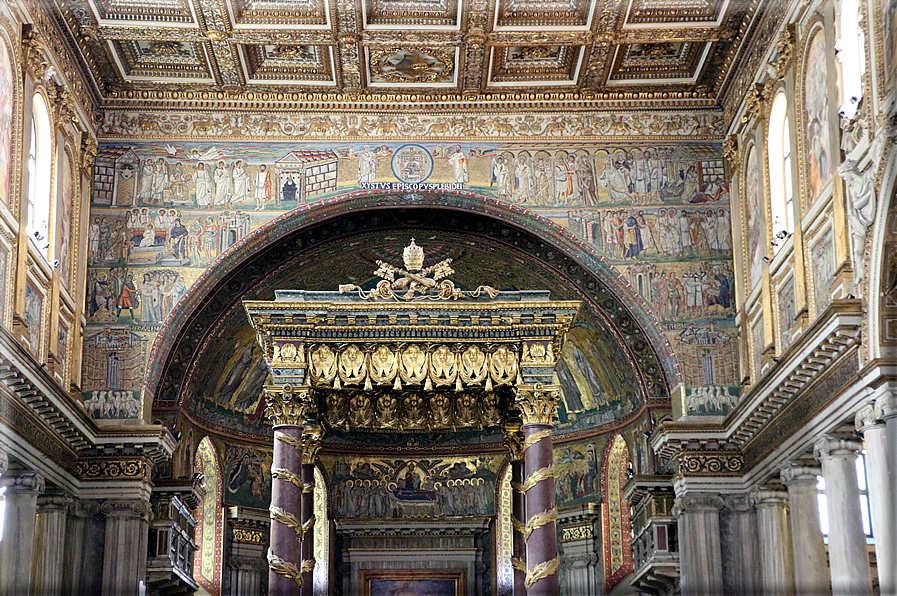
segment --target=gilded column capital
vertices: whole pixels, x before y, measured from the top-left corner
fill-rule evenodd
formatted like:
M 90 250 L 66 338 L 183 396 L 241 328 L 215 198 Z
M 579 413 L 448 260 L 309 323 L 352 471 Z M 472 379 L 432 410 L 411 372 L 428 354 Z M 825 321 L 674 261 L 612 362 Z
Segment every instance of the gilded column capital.
M 69 91 L 63 86 L 58 85 L 52 108 L 55 116 L 54 120 L 57 126 L 61 127 L 71 123 L 77 124 L 79 121 L 76 110 L 75 103 Z
M 846 457 L 855 458 L 858 453 L 862 451 L 862 442 L 855 440 L 829 436 L 824 436 L 817 440 L 814 445 L 814 455 L 819 459 Z
M 737 170 L 739 165 L 739 149 L 738 136 L 734 134 L 728 135 L 723 144 L 723 152 L 725 160 L 733 172 Z
M 312 463 L 317 459 L 318 453 L 322 444 L 323 436 L 323 430 L 318 426 L 306 426 L 303 430 L 302 442 L 303 456 L 303 463 Z
M 515 398 L 515 404 L 521 412 L 521 415 L 524 425 L 538 424 L 551 425 L 557 413 L 557 406 L 560 393 L 560 387 L 556 385 L 546 385 L 536 384 L 531 386 L 518 386 Z
M 508 450 L 511 461 L 518 461 L 523 459 L 524 455 L 524 441 L 525 439 L 521 423 L 508 423 L 503 426 L 503 444 Z
M 38 82 L 48 79 L 53 73 L 52 67 L 45 53 L 45 45 L 38 37 L 34 29 L 32 28 L 23 33 L 22 43 L 24 58 L 24 63 L 27 70 L 33 77 Z
M 300 426 L 304 424 L 306 416 L 313 408 L 312 393 L 309 387 L 300 387 L 294 388 L 289 385 L 264 387 L 263 396 L 266 400 L 265 417 L 273 426 L 281 426 L 285 425 Z

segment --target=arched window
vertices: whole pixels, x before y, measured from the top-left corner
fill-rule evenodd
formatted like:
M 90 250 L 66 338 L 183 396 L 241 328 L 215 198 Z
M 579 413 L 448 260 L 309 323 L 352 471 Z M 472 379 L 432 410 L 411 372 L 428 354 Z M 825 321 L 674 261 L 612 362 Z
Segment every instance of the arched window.
M 790 135 L 790 125 L 788 115 L 788 103 L 784 93 L 780 91 L 774 99 L 769 122 L 768 146 L 770 181 L 770 201 L 773 226 L 773 242 L 777 251 L 787 236 L 793 231 L 792 153 Z
M 206 492 L 201 505 L 197 508 L 195 541 L 198 546 L 194 556 L 193 576 L 202 589 L 199 593 L 220 596 L 222 587 L 222 569 L 221 565 L 223 549 L 224 513 L 222 501 L 222 474 L 215 447 L 209 437 L 204 437 L 198 446 L 194 462 L 194 473 L 203 474 Z
M 841 97 L 842 103 L 840 109 L 848 118 L 852 118 L 857 110 L 858 104 L 863 95 L 862 79 L 866 69 L 865 44 L 864 32 L 860 26 L 859 0 L 842 0 L 840 18 L 840 38 L 837 43 L 838 57 L 841 64 Z
M 51 156 L 51 126 L 47 106 L 42 94 L 36 93 L 33 99 L 31 127 L 31 139 L 27 164 L 29 182 L 27 231 L 40 248 L 43 255 L 47 257 L 50 244 L 49 238 L 50 222 L 51 182 L 52 161 Z

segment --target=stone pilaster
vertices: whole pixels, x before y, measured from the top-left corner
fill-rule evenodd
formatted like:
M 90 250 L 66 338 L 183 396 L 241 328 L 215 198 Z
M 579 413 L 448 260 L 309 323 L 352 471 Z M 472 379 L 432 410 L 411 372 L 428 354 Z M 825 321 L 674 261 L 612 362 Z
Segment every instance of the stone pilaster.
M 562 549 L 560 581 L 565 594 L 580 596 L 596 596 L 602 593 L 602 569 L 600 537 L 600 510 L 590 504 L 588 507 L 560 514 L 558 522 Z
M 37 503 L 37 516 L 34 543 L 34 565 L 32 579 L 32 590 L 41 596 L 61 596 L 64 584 L 63 573 L 64 560 L 68 557 L 66 536 L 68 508 L 73 499 L 63 494 L 46 494 L 39 497 Z
M 680 551 L 681 591 L 682 596 L 706 596 L 712 594 L 724 594 L 720 562 L 722 557 L 720 538 L 719 511 L 725 504 L 717 494 L 684 494 L 676 498 L 673 513 L 678 519 L 678 531 Z
M 100 511 L 106 518 L 103 569 L 102 596 L 137 596 L 139 592 L 139 582 L 146 580 L 147 547 L 151 509 L 149 500 L 107 501 L 101 504 Z
M 552 431 L 560 389 L 556 386 L 533 385 L 529 387 L 523 386 L 517 388 L 516 405 L 521 412 L 524 434 L 524 481 L 517 488 L 525 494 L 526 520 L 524 535 L 526 539 L 526 595 L 555 596 L 560 592 L 558 573 L 560 563 L 557 544 L 555 492 Z
M 799 596 L 817 596 L 831 592 L 828 575 L 819 572 L 827 567 L 827 557 L 819 520 L 817 476 L 822 474 L 821 467 L 804 465 L 800 462 L 790 462 L 781 469 L 781 478 L 787 489 L 790 508 L 790 523 L 792 539 L 792 555 L 794 566 L 794 583 L 795 593 Z
M 787 496 L 786 491 L 766 489 L 759 487 L 750 492 L 750 499 L 757 512 L 758 534 L 760 549 L 760 569 L 762 591 L 763 595 L 794 594 L 794 568 Z
M 4 531 L 3 539 L 0 543 L 0 594 L 29 594 L 31 589 L 32 569 L 36 520 L 37 499 L 44 491 L 45 483 L 42 475 L 32 471 L 24 472 L 5 472 L 0 480 L 0 486 L 6 487 L 5 498 Z
M 227 553 L 223 592 L 224 596 L 252 596 L 265 593 L 267 585 L 268 566 L 264 555 L 269 541 L 270 520 L 267 515 L 263 517 L 259 512 L 238 507 L 229 508 L 229 518 L 227 522 L 227 533 L 229 544 Z
M 872 594 L 871 575 L 865 537 L 863 533 L 856 470 L 856 456 L 863 449 L 860 442 L 829 436 L 818 439 L 814 446 L 814 452 L 821 463 L 825 484 L 829 525 L 829 556 L 833 592 L 840 595 L 867 596 Z
M 312 595 L 314 587 L 313 577 L 315 562 L 314 540 L 315 536 L 314 527 L 317 523 L 326 523 L 326 520 L 317 520 L 314 513 L 315 463 L 323 437 L 321 428 L 314 426 L 306 426 L 303 431 L 302 448 L 303 452 L 302 469 L 302 481 L 301 524 L 306 530 L 301 540 L 303 586 L 302 591 L 303 595 Z
M 267 557 L 269 568 L 269 595 L 274 596 L 299 596 L 303 584 L 302 536 L 312 528 L 302 525 L 301 512 L 303 482 L 302 475 L 302 439 L 305 416 L 310 407 L 311 392 L 307 387 L 294 390 L 289 386 L 266 388 L 265 395 L 267 403 L 266 414 L 274 429 L 274 445 L 272 470 L 272 498 L 269 510 L 271 517 L 270 545 Z
M 508 450 L 511 472 L 511 486 L 512 554 L 511 564 L 514 571 L 514 596 L 525 596 L 526 592 L 525 582 L 526 576 L 526 543 L 524 535 L 526 514 L 525 501 L 525 493 L 519 490 L 524 480 L 524 434 L 522 424 L 518 423 L 507 423 L 503 429 L 503 441 Z
M 229 589 L 227 593 L 233 596 L 254 596 L 263 593 L 262 586 L 263 575 L 267 572 L 267 566 L 261 551 L 258 557 L 250 556 L 232 556 L 227 558 L 227 577 Z M 263 551 L 263 547 L 258 550 Z

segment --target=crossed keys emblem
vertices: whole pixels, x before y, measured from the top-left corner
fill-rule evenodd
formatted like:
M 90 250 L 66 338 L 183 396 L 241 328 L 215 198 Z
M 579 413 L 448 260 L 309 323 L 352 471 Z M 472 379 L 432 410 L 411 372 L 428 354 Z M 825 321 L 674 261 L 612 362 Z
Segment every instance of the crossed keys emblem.
M 406 301 L 417 300 L 445 300 L 479 296 L 485 293 L 491 298 L 496 298 L 498 291 L 488 286 L 480 286 L 474 291 L 459 290 L 452 281 L 446 278 L 454 273 L 451 264 L 453 260 L 449 258 L 428 267 L 423 267 L 424 250 L 412 239 L 411 244 L 404 249 L 403 254 L 404 267 L 398 267 L 380 260 L 376 261 L 378 268 L 373 273 L 382 279 L 372 290 L 366 291 L 354 284 L 343 284 L 339 286 L 339 293 L 357 291 L 362 299 L 390 299 Z

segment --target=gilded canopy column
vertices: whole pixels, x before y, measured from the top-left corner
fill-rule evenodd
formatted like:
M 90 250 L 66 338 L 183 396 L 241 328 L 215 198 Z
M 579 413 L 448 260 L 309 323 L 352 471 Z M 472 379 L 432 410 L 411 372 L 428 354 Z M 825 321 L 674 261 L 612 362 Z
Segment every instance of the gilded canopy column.
M 302 437 L 306 413 L 311 409 L 311 391 L 308 387 L 293 388 L 289 385 L 265 388 L 266 416 L 274 428 L 274 443 L 272 469 L 272 497 L 269 509 L 271 519 L 270 544 L 267 556 L 269 571 L 269 595 L 274 596 L 299 596 L 303 582 L 303 569 L 301 539 L 306 530 L 300 519 L 303 483 L 302 478 Z
M 524 482 L 514 488 L 525 494 L 526 523 L 523 530 L 526 541 L 526 570 L 525 585 L 527 595 L 556 596 L 560 590 L 558 574 L 559 564 L 556 527 L 557 515 L 555 496 L 552 432 L 553 422 L 556 412 L 560 388 L 556 386 L 536 385 L 517 388 L 516 403 L 521 412 L 524 434 Z
M 303 594 L 313 595 L 313 573 L 316 562 L 314 556 L 314 527 L 317 522 L 314 512 L 314 499 L 315 479 L 314 475 L 315 463 L 322 439 L 322 430 L 316 426 L 305 427 L 303 434 L 302 489 L 301 520 L 304 533 L 301 539 Z
M 524 534 L 525 528 L 525 494 L 522 490 L 524 479 L 524 433 L 522 423 L 509 423 L 504 426 L 504 444 L 509 449 L 511 474 L 511 512 L 512 534 L 512 551 L 511 564 L 514 570 L 514 596 L 522 596 L 526 594 L 525 580 L 526 576 L 526 542 Z

